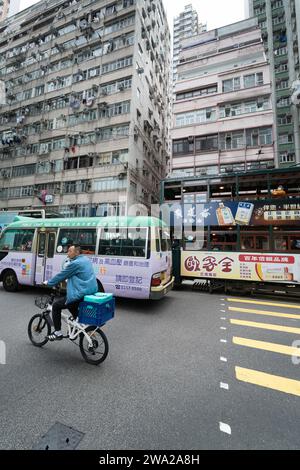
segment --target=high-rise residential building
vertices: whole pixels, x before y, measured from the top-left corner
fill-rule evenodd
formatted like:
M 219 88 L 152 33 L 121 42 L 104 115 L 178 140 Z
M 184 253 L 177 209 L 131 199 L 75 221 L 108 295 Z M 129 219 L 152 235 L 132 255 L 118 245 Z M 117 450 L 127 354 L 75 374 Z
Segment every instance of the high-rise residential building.
M 173 110 L 173 127 L 171 132 L 173 145 L 170 176 L 179 177 L 189 176 L 212 175 L 263 168 L 272 168 L 275 163 L 276 148 L 274 137 L 271 82 L 270 81 L 270 68 L 265 55 L 260 29 L 256 17 L 206 32 L 187 40 L 183 43 L 178 70 L 178 80 L 175 87 L 175 100 Z
M 19 11 L 20 7 L 20 0 L 0 0 L 0 22 L 4 20 L 6 17 L 14 15 Z
M 46 204 L 68 216 L 125 214 L 132 204 L 140 203 L 147 206 L 158 201 L 160 180 L 164 177 L 168 157 L 170 116 L 169 83 L 171 55 L 170 50 L 170 36 L 165 12 L 161 0 L 146 1 L 124 0 L 91 0 L 72 1 L 50 0 L 37 4 L 4 21 L 0 27 L 0 79 L 6 82 L 6 104 L 0 108 L 0 209 L 36 207 Z
M 300 49 L 300 0 L 249 0 L 250 15 L 258 17 L 259 25 L 262 29 L 266 52 L 271 66 L 271 79 L 275 86 L 273 101 L 273 105 L 276 112 L 275 120 L 277 129 L 278 159 L 280 166 L 287 166 L 296 164 L 300 164 L 300 132 L 299 127 L 300 119 L 299 115 L 300 107 L 292 98 L 294 91 L 293 85 L 300 77 L 299 53 Z
M 10 0 L 0 0 L 0 22 L 4 20 L 8 15 L 9 10 L 10 6 Z
M 186 38 L 196 35 L 206 30 L 206 24 L 199 23 L 198 14 L 196 10 L 194 10 L 192 4 L 190 4 L 185 6 L 184 11 L 174 18 L 174 22 L 173 26 L 174 30 L 173 43 L 173 83 L 175 83 L 177 74 L 177 66 L 179 62 L 179 56 L 181 49 L 182 41 Z

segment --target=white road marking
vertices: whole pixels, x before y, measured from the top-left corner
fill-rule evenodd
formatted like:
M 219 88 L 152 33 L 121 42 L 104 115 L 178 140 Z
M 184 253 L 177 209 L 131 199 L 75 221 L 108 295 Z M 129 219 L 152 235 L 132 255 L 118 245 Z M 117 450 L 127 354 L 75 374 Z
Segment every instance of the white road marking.
M 225 343 L 227 343 L 227 340 L 225 339 L 221 339 L 220 342 Z
M 229 390 L 229 385 L 226 383 L 220 382 L 220 388 L 224 389 Z
M 219 427 L 220 431 L 225 433 L 231 435 L 231 428 L 228 424 L 220 422 L 219 423 Z
M 220 327 L 221 330 L 227 330 L 227 327 Z
M 220 312 L 225 313 L 227 311 L 223 310 L 220 310 Z
M 221 320 L 227 320 L 227 318 L 225 317 L 221 317 Z
M 221 356 L 220 359 L 222 362 L 227 362 L 227 358 Z
M 227 305 L 222 303 L 222 304 L 220 305 L 225 307 Z

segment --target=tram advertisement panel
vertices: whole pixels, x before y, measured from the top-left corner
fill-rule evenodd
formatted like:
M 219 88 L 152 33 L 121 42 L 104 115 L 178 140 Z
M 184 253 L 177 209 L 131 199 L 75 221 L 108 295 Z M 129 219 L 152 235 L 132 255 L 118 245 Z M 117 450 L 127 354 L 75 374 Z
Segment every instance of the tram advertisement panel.
M 275 201 L 271 203 L 259 202 L 243 202 L 227 201 L 221 202 L 211 201 L 210 203 L 198 204 L 185 203 L 183 208 L 178 204 L 177 208 L 174 212 L 174 224 L 176 225 L 182 222 L 185 224 L 211 226 L 222 226 L 239 225 L 243 226 L 286 225 L 300 225 L 300 202 L 294 203 L 281 202 Z
M 251 281 L 259 281 L 300 283 L 300 255 L 248 253 L 217 252 L 181 251 L 181 276 L 188 277 L 214 279 L 227 279 Z

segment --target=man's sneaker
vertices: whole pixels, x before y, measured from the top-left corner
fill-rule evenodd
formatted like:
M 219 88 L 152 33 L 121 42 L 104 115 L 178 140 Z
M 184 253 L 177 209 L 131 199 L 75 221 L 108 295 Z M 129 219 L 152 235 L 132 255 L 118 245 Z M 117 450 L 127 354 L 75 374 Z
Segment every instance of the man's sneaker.
M 63 339 L 63 335 L 61 334 L 59 335 L 55 333 L 57 332 L 54 332 L 49 335 L 45 337 L 50 341 L 62 340 Z

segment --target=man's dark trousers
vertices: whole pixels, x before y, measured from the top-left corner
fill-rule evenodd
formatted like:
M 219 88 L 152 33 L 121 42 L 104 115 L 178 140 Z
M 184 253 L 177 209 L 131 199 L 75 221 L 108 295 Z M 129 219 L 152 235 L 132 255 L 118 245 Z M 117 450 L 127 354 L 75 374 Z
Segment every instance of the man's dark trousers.
M 68 309 L 71 313 L 74 319 L 77 318 L 78 314 L 78 309 L 80 302 L 84 299 L 80 299 L 71 303 L 67 304 L 66 303 L 66 296 L 58 298 L 53 304 L 52 307 L 52 316 L 55 329 L 55 331 L 60 331 L 61 329 L 61 313 L 63 309 Z

